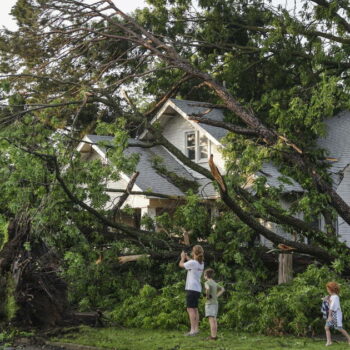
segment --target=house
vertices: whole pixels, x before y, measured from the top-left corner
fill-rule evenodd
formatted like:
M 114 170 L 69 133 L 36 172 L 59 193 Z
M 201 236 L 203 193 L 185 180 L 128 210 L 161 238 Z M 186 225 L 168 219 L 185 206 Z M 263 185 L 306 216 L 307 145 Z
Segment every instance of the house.
M 145 193 L 144 194 L 130 195 L 124 205 L 136 209 L 139 217 L 147 215 L 152 218 L 164 212 L 172 212 L 185 199 L 187 189 L 194 188 L 198 194 L 209 203 L 219 198 L 211 181 L 186 166 L 180 162 L 162 146 L 155 146 L 151 148 L 129 147 L 125 152 L 127 156 L 136 152 L 139 156 L 139 162 L 136 170 L 140 172 L 132 191 Z M 201 113 L 208 109 L 205 105 L 194 101 L 184 101 L 169 99 L 151 122 L 158 122 L 163 128 L 163 135 L 193 161 L 209 169 L 208 162 L 208 155 L 213 154 L 220 171 L 224 171 L 224 161 L 220 151 L 222 145 L 220 140 L 226 135 L 226 131 L 212 126 L 202 125 L 189 120 L 189 114 L 194 113 Z M 108 162 L 107 150 L 99 143 L 112 142 L 112 137 L 92 135 L 86 135 L 77 148 L 84 160 L 101 159 L 104 163 Z M 114 189 L 125 189 L 131 178 L 131 174 L 121 174 L 121 180 L 108 183 L 107 187 Z M 214 109 L 205 117 L 219 120 L 223 120 L 223 112 L 219 109 Z M 138 140 L 130 140 L 130 143 L 136 144 L 141 141 L 148 141 L 149 134 L 143 133 Z M 110 208 L 121 194 L 110 192 Z M 174 197 L 172 199 L 158 197 L 147 192 L 163 194 Z
M 136 169 L 139 173 L 132 191 L 139 193 L 130 195 L 124 205 L 135 209 L 137 218 L 119 218 L 137 226 L 141 217 L 147 215 L 152 218 L 165 212 L 171 213 L 183 201 L 186 191 L 191 188 L 195 190 L 211 208 L 214 216 L 216 208 L 212 205 L 219 196 L 211 181 L 184 165 L 162 146 L 156 146 L 149 148 L 138 147 L 137 144 L 147 142 L 150 134 L 146 131 L 140 135 L 139 140 L 129 140 L 134 145 L 125 151 L 126 155 L 139 154 L 139 162 Z M 163 135 L 189 158 L 198 164 L 209 169 L 208 160 L 209 155 L 213 153 L 215 162 L 221 173 L 225 174 L 225 162 L 221 151 L 224 147 L 223 140 L 227 133 L 224 129 L 191 121 L 190 116 L 194 114 L 205 114 L 205 117 L 221 122 L 224 118 L 223 110 L 216 108 L 208 108 L 208 104 L 199 102 L 173 99 L 169 99 L 158 112 L 151 122 L 160 125 Z M 318 146 L 326 149 L 331 163 L 329 169 L 336 191 L 350 204 L 350 139 L 346 133 L 350 128 L 350 112 L 344 112 L 326 121 L 328 131 L 327 136 L 318 140 Z M 253 181 L 260 174 L 266 176 L 266 186 L 283 188 L 281 201 L 284 206 L 289 207 L 287 195 L 304 192 L 301 186 L 292 180 L 288 183 L 281 181 L 282 175 L 272 163 L 264 163 L 260 172 L 252 176 Z M 112 141 L 112 137 L 92 135 L 87 135 L 78 146 L 78 150 L 86 161 L 93 159 L 99 159 L 108 164 L 107 150 L 99 143 Z M 339 217 L 337 224 L 340 239 L 350 245 L 350 227 Z M 124 190 L 129 182 L 132 174 L 121 174 L 120 180 L 108 183 L 107 188 Z M 292 237 L 277 225 L 266 223 L 276 232 L 284 236 Z M 110 208 L 116 202 L 121 193 L 110 192 Z M 317 225 L 322 229 L 325 225 L 321 217 Z M 262 243 L 269 246 L 269 242 L 262 238 Z M 167 194 L 169 198 L 162 198 L 160 194 Z
M 333 187 L 346 203 L 350 204 L 350 139 L 349 135 L 350 127 L 350 111 L 343 111 L 334 117 L 330 118 L 325 121 L 327 132 L 326 136 L 318 140 L 318 146 L 326 150 L 327 155 L 327 159 L 330 164 L 328 171 L 332 179 Z M 350 247 L 350 226 L 340 217 L 338 217 L 336 223 L 336 228 L 340 240 L 345 242 Z

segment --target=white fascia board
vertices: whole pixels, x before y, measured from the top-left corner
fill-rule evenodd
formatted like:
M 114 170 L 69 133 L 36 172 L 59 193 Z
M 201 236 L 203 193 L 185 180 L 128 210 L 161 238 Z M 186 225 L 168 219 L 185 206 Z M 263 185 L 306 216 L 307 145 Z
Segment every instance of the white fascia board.
M 130 177 L 124 173 L 122 172 L 120 172 L 120 177 L 128 183 L 130 182 Z M 136 182 L 133 187 L 133 190 L 141 192 L 143 192 L 143 191 L 140 187 L 136 185 Z M 141 196 L 145 196 L 143 195 L 138 195 Z
M 91 148 L 95 150 L 100 156 L 103 159 L 101 160 L 107 161 L 107 158 L 105 153 L 98 145 L 94 144 L 92 140 L 86 135 L 83 139 L 79 144 L 77 147 L 77 151 L 80 153 L 85 144 L 90 143 Z
M 195 128 L 195 130 L 200 131 L 200 132 L 205 134 L 207 138 L 215 144 L 219 146 L 223 146 L 221 142 L 215 138 L 204 129 L 201 127 L 199 122 L 191 121 L 186 113 L 182 111 L 183 110 L 178 107 L 177 107 L 175 103 L 170 100 L 168 100 L 159 111 L 156 115 L 151 121 L 150 123 L 151 125 L 161 118 L 162 117 L 164 112 L 169 106 L 171 107 L 177 112 Z M 140 139 L 144 138 L 148 132 L 146 129 L 140 136 Z
M 169 101 L 165 102 L 161 109 L 158 112 L 152 119 L 150 122 L 151 125 L 157 121 L 157 120 L 161 118 L 163 114 L 169 105 L 171 105 L 173 108 L 173 102 L 172 104 L 171 100 L 167 100 Z M 146 131 L 143 131 L 139 138 L 140 139 L 142 140 L 147 134 L 148 132 L 148 130 L 144 130 Z
M 98 145 L 94 144 L 92 145 L 91 145 L 93 150 L 101 157 L 103 161 L 110 163 L 105 153 Z M 76 150 L 81 151 L 82 148 L 86 143 L 87 142 L 93 143 L 91 139 L 87 136 L 85 136 L 78 146 Z M 125 181 L 128 183 L 130 182 L 130 177 L 129 177 L 125 174 L 122 172 L 120 172 L 120 177 Z M 142 189 L 135 184 L 134 183 L 133 189 L 134 187 L 136 191 L 138 191 L 142 192 Z
M 91 140 L 87 137 L 89 136 L 84 136 L 84 138 L 80 142 L 77 147 L 77 151 L 80 152 L 81 152 L 82 148 L 86 145 L 86 142 L 91 142 Z

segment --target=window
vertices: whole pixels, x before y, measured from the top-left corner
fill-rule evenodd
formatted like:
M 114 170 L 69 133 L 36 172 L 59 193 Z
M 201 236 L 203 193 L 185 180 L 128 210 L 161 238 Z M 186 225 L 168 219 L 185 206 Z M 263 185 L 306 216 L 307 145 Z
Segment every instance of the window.
M 206 136 L 202 135 L 199 138 L 199 159 L 208 159 L 208 140 Z
M 196 147 L 195 132 L 187 132 L 186 135 L 186 152 L 189 159 L 194 160 L 196 159 Z
M 206 160 L 208 159 L 209 149 L 209 144 L 208 139 L 205 135 L 201 135 L 198 131 L 191 131 L 185 133 L 185 152 L 189 159 L 196 161 Z

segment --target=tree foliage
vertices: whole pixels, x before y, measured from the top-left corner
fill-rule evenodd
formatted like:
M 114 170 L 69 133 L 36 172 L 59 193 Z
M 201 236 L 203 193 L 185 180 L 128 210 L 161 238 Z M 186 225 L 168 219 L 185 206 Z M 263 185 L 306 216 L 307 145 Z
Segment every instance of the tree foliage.
M 350 40 L 349 8 L 343 1 L 308 1 L 298 15 L 264 1 L 226 0 L 199 0 L 197 6 L 189 0 L 149 0 L 149 7 L 127 16 L 110 0 L 92 2 L 69 0 L 18 0 L 12 11 L 18 22 L 17 31 L 3 31 L 0 37 L 1 75 L 0 148 L 1 220 L 6 223 L 23 212 L 30 217 L 31 231 L 28 245 L 39 236 L 64 260 L 64 276 L 72 283 L 72 300 L 78 304 L 83 292 L 88 290 L 81 306 L 91 307 L 93 298 L 126 288 L 116 280 L 106 285 L 104 277 L 114 271 L 127 274 L 112 256 L 128 249 L 132 253 L 146 253 L 158 261 L 173 259 L 182 247 L 173 233 L 181 231 L 181 225 L 194 232 L 194 237 L 206 240 L 214 262 L 218 251 L 226 265 L 215 262 L 220 273 L 227 278 L 237 278 L 229 268 L 238 265 L 243 276 L 249 268 L 257 273 L 248 279 L 253 286 L 268 276 L 262 247 L 256 246 L 257 236 L 262 235 L 277 245 L 283 243 L 294 248 L 295 252 L 310 255 L 342 272 L 349 270 L 348 248 L 337 240 L 333 222 L 338 215 L 350 225 L 350 207 L 333 189 L 325 151 L 317 147 L 316 140 L 327 132 L 323 121 L 348 107 L 349 69 L 348 55 Z M 108 200 L 104 183 L 119 178 L 120 170 L 132 175 L 138 160 L 123 153 L 130 137 L 139 136 L 146 128 L 152 135 L 152 143 L 161 144 L 183 163 L 216 183 L 221 196 L 220 209 L 224 212 L 211 227 L 206 213 L 192 194 L 171 220 L 166 215 L 157 219 L 164 229 L 160 232 L 148 232 L 113 221 L 106 207 Z M 223 179 L 192 162 L 162 136 L 161 130 L 148 122 L 168 97 L 176 97 L 217 104 L 225 109 L 225 121 L 217 126 L 228 130 L 224 153 L 228 170 Z M 266 160 L 280 168 L 286 182 L 294 178 L 305 191 L 294 198 L 291 208 L 282 208 L 280 201 L 284 188 L 267 188 L 264 176 L 254 183 L 254 193 L 245 190 L 246 179 L 258 170 Z M 97 133 L 116 136 L 108 151 L 111 167 L 105 167 L 99 162 L 84 163 L 74 150 L 85 133 Z M 260 222 L 272 222 L 297 235 L 299 240 L 288 240 Z M 312 220 L 321 215 L 325 218 L 327 231 L 323 232 L 312 227 Z M 100 255 L 106 256 L 107 266 L 94 264 Z M 211 124 L 204 116 L 192 116 L 193 120 Z M 153 283 L 159 286 L 169 278 L 152 278 Z M 90 279 L 86 279 L 84 264 L 88 265 Z M 294 215 L 304 212 L 303 221 Z

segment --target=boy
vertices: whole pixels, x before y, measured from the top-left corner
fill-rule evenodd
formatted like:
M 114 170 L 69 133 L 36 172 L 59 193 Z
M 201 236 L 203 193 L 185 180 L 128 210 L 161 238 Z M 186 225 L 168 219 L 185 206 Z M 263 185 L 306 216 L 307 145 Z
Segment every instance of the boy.
M 330 328 L 334 328 L 340 332 L 345 336 L 350 346 L 350 337 L 346 330 L 342 327 L 342 312 L 340 304 L 339 296 L 340 288 L 339 284 L 335 282 L 327 282 L 326 287 L 327 291 L 330 296 L 329 299 L 329 306 L 328 319 L 327 317 L 325 328 L 327 341 L 326 346 L 329 346 L 333 344 L 332 342 Z
M 214 270 L 209 268 L 204 271 L 205 285 L 206 298 L 207 300 L 205 304 L 205 316 L 208 317 L 211 332 L 211 336 L 206 339 L 210 340 L 217 340 L 217 324 L 218 302 L 218 297 L 222 295 L 225 291 L 223 287 L 219 286 L 213 279 L 214 275 Z

